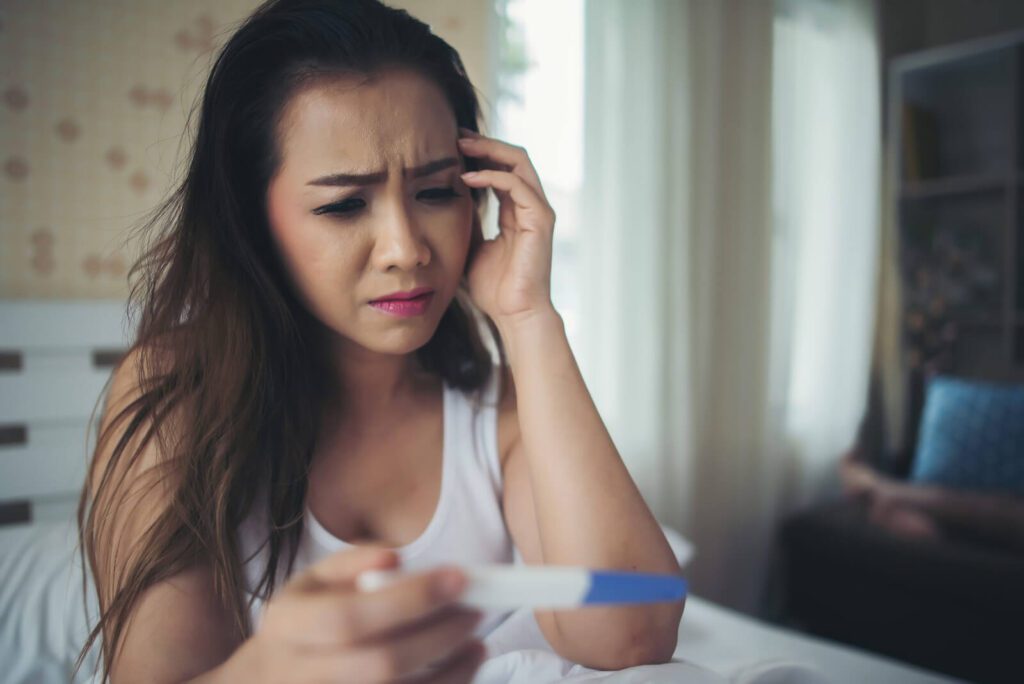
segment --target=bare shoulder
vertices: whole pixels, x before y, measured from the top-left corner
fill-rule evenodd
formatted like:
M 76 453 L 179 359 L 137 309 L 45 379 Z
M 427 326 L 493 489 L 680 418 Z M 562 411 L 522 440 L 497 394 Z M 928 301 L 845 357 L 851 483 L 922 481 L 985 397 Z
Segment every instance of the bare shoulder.
M 98 440 L 93 455 L 93 465 L 89 484 L 91 494 L 95 496 L 104 474 L 107 470 L 118 444 L 126 433 L 137 412 L 133 407 L 141 397 L 143 391 L 140 385 L 140 373 L 143 361 L 143 350 L 133 347 L 113 370 L 99 424 Z M 118 460 L 114 469 L 120 471 L 116 474 L 126 476 L 131 472 L 140 474 L 154 468 L 160 460 L 156 448 L 146 448 L 134 459 Z M 137 451 L 143 437 L 151 425 L 151 420 L 142 420 L 124 450 L 129 453 Z
M 160 551 L 141 547 L 152 540 L 151 529 L 167 512 L 177 487 L 172 464 L 173 455 L 164 450 L 165 445 L 175 444 L 180 423 L 180 412 L 169 414 L 159 426 L 163 439 L 157 438 L 152 418 L 142 413 L 140 402 L 145 390 L 140 384 L 140 372 L 145 354 L 133 348 L 114 370 L 109 384 L 88 482 L 93 511 L 91 524 L 84 532 L 94 552 L 90 558 L 102 609 L 109 610 L 112 598 L 123 591 L 125 563 Z M 198 562 L 144 589 L 130 606 L 120 647 L 111 665 L 111 681 L 180 681 L 212 669 L 230 655 L 240 639 L 214 585 L 212 568 L 208 562 Z M 148 357 L 161 371 L 167 357 Z M 110 638 L 105 627 L 103 638 Z
M 160 447 L 160 440 L 146 437 L 153 429 L 152 419 L 140 413 L 139 400 L 144 392 L 139 382 L 143 352 L 133 347 L 115 368 L 110 379 L 88 477 L 89 496 L 96 511 L 95 517 L 103 522 L 91 529 L 96 552 L 97 578 L 103 588 L 109 590 L 114 568 L 105 568 L 105 561 L 119 550 L 123 553 L 135 547 L 144 531 L 161 515 L 169 504 L 170 484 L 165 476 L 165 459 Z

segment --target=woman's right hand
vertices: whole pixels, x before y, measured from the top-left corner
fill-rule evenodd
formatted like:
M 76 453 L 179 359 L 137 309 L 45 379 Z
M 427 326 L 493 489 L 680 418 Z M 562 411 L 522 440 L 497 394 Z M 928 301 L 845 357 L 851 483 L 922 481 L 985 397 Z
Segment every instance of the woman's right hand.
M 356 576 L 364 570 L 395 568 L 398 563 L 398 555 L 391 549 L 363 546 L 334 553 L 290 580 L 268 602 L 259 627 L 210 678 L 224 681 L 317 683 L 378 682 L 469 682 L 484 658 L 484 647 L 472 634 L 480 619 L 479 612 L 459 606 L 453 601 L 464 591 L 465 577 L 457 568 L 449 567 L 414 574 L 374 592 L 360 592 L 355 585 Z

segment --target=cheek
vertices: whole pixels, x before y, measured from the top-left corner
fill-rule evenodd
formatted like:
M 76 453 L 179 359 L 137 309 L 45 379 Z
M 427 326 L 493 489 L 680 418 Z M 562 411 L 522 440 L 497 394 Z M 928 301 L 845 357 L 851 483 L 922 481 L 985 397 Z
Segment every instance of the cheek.
M 287 203 L 279 199 L 273 185 L 268 192 L 267 203 L 267 216 L 271 237 L 285 265 L 291 270 L 295 264 L 301 262 L 301 254 L 304 250 L 300 227 L 301 220 L 288 208 Z
M 323 289 L 336 290 L 345 273 L 352 269 L 346 261 L 352 257 L 354 250 L 352 245 L 346 245 L 341 233 L 332 232 L 329 226 L 323 225 L 324 219 L 307 215 L 302 209 L 294 210 L 270 203 L 268 207 L 268 217 L 273 240 L 294 286 L 307 301 L 318 298 L 317 293 Z
M 315 261 L 316 251 L 315 240 L 310 239 L 308 233 L 303 230 L 302 222 L 288 212 L 279 210 L 270 212 L 269 216 L 271 233 L 281 259 L 290 274 L 293 281 L 300 285 L 308 280 L 305 273 Z

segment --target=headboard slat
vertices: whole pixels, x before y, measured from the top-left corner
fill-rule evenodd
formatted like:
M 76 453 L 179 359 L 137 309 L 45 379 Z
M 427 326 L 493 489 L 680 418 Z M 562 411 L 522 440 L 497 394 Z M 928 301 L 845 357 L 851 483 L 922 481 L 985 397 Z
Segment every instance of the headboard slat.
M 90 416 L 96 421 L 100 418 L 102 394 L 113 368 L 129 346 L 133 335 L 125 318 L 124 301 L 94 301 L 0 300 L 0 371 L 0 453 L 0 505 L 27 501 L 33 511 L 61 509 L 60 502 L 74 501 L 81 490 L 89 457 L 95 445 L 95 428 L 88 430 Z
M 94 368 L 103 369 L 113 369 L 125 355 L 126 349 L 97 349 L 92 351 L 92 364 Z
M 32 427 L 29 442 L 23 445 L 0 447 L 0 500 L 71 494 L 78 492 L 83 484 L 88 455 L 94 446 L 96 439 L 95 427 L 87 436 L 88 419 Z
M 0 351 L 0 371 L 7 372 L 20 371 L 22 368 L 22 356 L 20 352 L 14 351 Z
M 0 446 L 5 447 L 15 445 L 22 445 L 27 443 L 28 439 L 28 429 L 26 425 L 22 424 L 4 424 L 0 426 Z

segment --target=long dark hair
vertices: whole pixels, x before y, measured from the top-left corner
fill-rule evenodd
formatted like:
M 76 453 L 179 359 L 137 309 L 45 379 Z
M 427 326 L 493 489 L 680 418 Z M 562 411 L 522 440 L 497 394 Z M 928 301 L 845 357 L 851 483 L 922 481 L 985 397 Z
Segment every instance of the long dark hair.
M 78 525 L 82 551 L 95 575 L 98 557 L 115 581 L 107 588 L 95 582 L 102 609 L 76 664 L 76 671 L 100 634 L 106 681 L 134 605 L 147 588 L 203 560 L 212 567 L 215 589 L 243 638 L 251 634 L 245 577 L 237 537 L 238 527 L 254 509 L 256 491 L 265 491 L 268 564 L 255 590 L 265 600 L 275 591 L 276 570 L 283 559 L 290 574 L 301 530 L 307 479 L 325 388 L 321 380 L 324 358 L 314 331 L 317 324 L 292 290 L 270 236 L 265 199 L 267 187 L 281 161 L 275 131 L 288 98 L 312 80 L 346 74 L 371 74 L 390 67 L 413 69 L 440 87 L 460 127 L 479 131 L 479 102 L 457 52 L 416 18 L 373 0 L 270 0 L 246 19 L 219 52 L 197 105 L 199 115 L 184 179 L 139 229 L 147 240 L 141 256 L 130 271 L 129 314 L 139 318 L 130 354 L 137 360 L 137 396 L 108 421 L 97 437 L 97 453 L 125 426 L 102 473 L 93 461 L 78 506 Z M 505 357 L 493 322 L 473 307 L 462 286 L 429 342 L 416 352 L 422 366 L 461 390 L 478 390 L 492 374 L 492 358 L 480 334 L 480 322 L 486 324 L 502 365 Z M 125 476 L 152 438 L 160 445 L 160 475 L 171 486 L 169 504 L 138 539 L 115 574 L 108 526 L 124 498 Z M 474 190 L 475 213 L 470 259 L 482 240 L 479 212 L 482 196 Z M 475 160 L 466 158 L 467 169 L 477 168 Z

